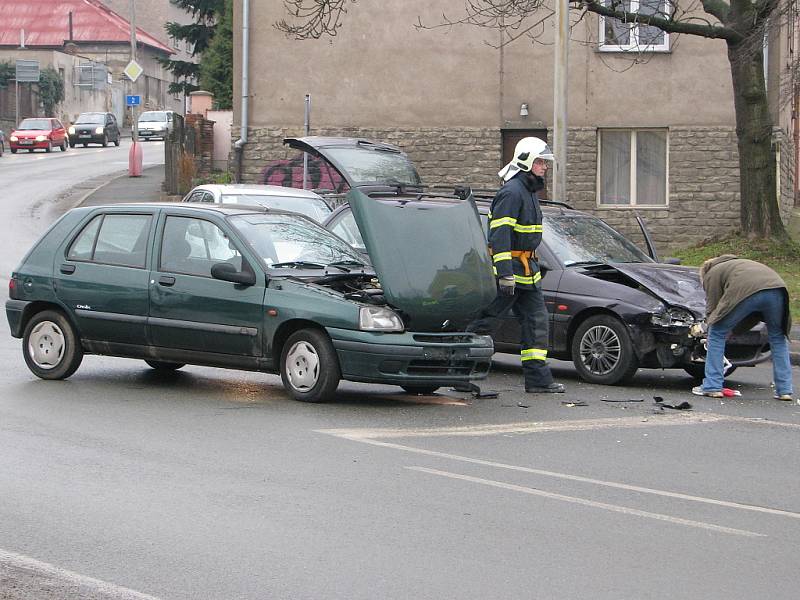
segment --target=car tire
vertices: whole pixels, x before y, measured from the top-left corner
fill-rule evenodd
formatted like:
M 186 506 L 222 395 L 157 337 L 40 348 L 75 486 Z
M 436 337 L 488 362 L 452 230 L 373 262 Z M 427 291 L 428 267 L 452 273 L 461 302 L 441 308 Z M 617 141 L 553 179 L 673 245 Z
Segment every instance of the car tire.
M 400 387 L 406 392 L 410 394 L 421 395 L 428 395 L 432 394 L 438 390 L 442 386 L 428 385 L 404 385 Z
M 120 145 L 120 137 L 118 136 L 114 142 L 114 145 L 117 147 L 121 146 Z
M 62 313 L 52 310 L 45 310 L 33 316 L 26 325 L 23 337 L 23 353 L 26 364 L 33 374 L 43 379 L 50 380 L 65 379 L 74 373 L 80 365 L 83 357 L 83 352 L 78 334 L 74 327 Z
M 630 380 L 637 371 L 639 363 L 626 327 L 620 320 L 610 315 L 603 314 L 589 317 L 578 326 L 571 343 L 571 352 L 574 364 L 581 378 L 588 382 L 606 385 L 622 384 Z
M 284 344 L 280 360 L 280 374 L 284 386 L 294 399 L 305 402 L 325 402 L 332 398 L 341 378 L 339 362 L 331 341 L 325 332 L 317 329 L 302 329 L 291 335 Z
M 76 145 L 77 144 L 71 141 L 69 143 L 69 147 L 71 148 L 75 148 Z
M 104 135 L 102 139 L 102 147 L 107 147 L 108 145 L 108 139 L 107 135 Z
M 33 151 L 33 149 L 28 149 L 28 153 L 32 153 Z
M 60 148 L 62 152 L 66 152 L 68 148 L 68 143 L 65 141 L 63 141 L 61 146 L 60 147 Z
M 694 364 L 684 365 L 684 369 L 695 381 L 700 382 L 704 379 L 705 363 L 692 363 Z M 731 365 L 724 372 L 724 377 L 727 377 L 733 373 L 738 367 Z
M 82 145 L 84 148 L 88 147 L 88 143 L 87 142 L 83 142 Z
M 48 153 L 52 152 L 52 143 L 48 142 L 48 144 L 46 148 L 45 149 L 46 152 Z
M 10 148 L 10 150 L 12 154 L 16 154 L 17 153 L 17 149 L 15 148 Z
M 151 360 L 145 359 L 146 364 L 152 368 L 158 371 L 175 371 L 185 366 L 185 363 L 177 363 Z

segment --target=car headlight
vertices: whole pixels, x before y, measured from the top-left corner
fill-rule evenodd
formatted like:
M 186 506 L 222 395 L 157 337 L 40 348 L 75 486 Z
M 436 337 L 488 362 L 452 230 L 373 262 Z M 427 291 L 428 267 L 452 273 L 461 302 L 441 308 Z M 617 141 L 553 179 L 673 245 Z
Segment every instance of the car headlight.
M 18 141 L 18 137 L 13 135 L 8 139 L 13 142 L 14 142 Z
M 696 320 L 690 311 L 684 309 L 672 307 L 663 312 L 651 314 L 651 323 L 658 326 L 667 327 L 690 327 Z
M 404 326 L 402 321 L 399 316 L 389 308 L 376 306 L 366 306 L 360 308 L 359 319 L 359 326 L 360 330 L 371 331 L 395 331 L 400 332 L 404 331 Z
M 98 134 L 103 134 L 104 132 L 104 128 L 102 127 L 98 127 L 95 129 L 95 133 Z
M 42 142 L 47 140 L 47 136 L 43 135 L 39 135 L 35 138 L 37 142 Z
M 71 126 L 71 127 L 68 128 L 68 134 L 70 135 L 74 135 L 75 133 L 75 128 Z

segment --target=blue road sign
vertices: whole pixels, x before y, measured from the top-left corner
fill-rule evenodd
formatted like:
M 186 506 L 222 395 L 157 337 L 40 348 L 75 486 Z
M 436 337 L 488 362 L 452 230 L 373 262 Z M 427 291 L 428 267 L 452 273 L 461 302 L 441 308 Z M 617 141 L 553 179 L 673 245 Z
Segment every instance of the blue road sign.
M 137 95 L 127 95 L 126 98 L 126 105 L 129 106 L 139 106 L 141 103 L 141 96 Z

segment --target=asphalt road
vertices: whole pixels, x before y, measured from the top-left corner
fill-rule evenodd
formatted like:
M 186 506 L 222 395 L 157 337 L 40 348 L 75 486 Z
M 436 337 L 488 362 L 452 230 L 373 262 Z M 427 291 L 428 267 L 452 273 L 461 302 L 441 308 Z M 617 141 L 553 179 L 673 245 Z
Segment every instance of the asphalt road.
M 681 372 L 640 371 L 631 387 L 604 387 L 581 383 L 569 363 L 554 362 L 555 374 L 569 389 L 565 395 L 535 396 L 523 394 L 518 359 L 500 354 L 485 388 L 500 392 L 496 399 L 478 399 L 444 389 L 432 396 L 409 396 L 392 387 L 343 383 L 336 401 L 318 406 L 290 401 L 277 376 L 195 367 L 164 376 L 133 360 L 88 356 L 76 374 L 62 383 L 37 380 L 25 367 L 20 348 L 3 321 L 0 334 L 0 599 L 104 598 L 245 599 L 504 598 L 671 599 L 796 599 L 800 529 L 800 405 L 771 400 L 769 365 L 739 370 L 728 381 L 743 397 L 720 400 L 690 396 L 691 381 Z M 43 209 L 35 224 L 27 223 L 24 199 L 17 198 L 11 247 L 21 254 L 30 243 L 25 237 L 46 225 Z M 690 412 L 660 407 L 690 401 Z

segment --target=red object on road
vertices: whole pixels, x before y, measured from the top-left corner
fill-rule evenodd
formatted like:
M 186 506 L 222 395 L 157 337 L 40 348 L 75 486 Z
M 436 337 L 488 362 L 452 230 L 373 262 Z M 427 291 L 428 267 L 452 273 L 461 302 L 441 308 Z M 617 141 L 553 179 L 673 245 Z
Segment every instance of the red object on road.
M 741 392 L 738 390 L 734 390 L 730 388 L 723 388 L 722 391 L 724 397 L 728 397 L 741 396 Z
M 129 177 L 138 177 L 142 175 L 142 165 L 143 161 L 141 144 L 134 140 L 129 151 Z

